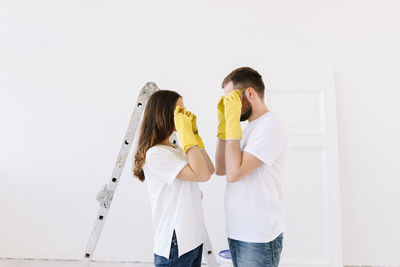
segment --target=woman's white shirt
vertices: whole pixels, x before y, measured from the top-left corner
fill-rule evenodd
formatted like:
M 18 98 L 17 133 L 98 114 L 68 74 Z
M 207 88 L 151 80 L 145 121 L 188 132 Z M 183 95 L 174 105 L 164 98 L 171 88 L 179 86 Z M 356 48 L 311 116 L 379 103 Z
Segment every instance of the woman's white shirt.
M 201 195 L 198 183 L 176 179 L 181 170 L 188 164 L 187 156 L 183 154 L 182 149 L 176 146 L 176 148 L 164 145 L 157 145 L 152 147 L 147 151 L 145 162 L 143 169 L 152 209 L 153 226 L 154 234 L 154 253 L 169 259 L 171 243 L 173 232 L 175 229 L 178 243 L 178 257 L 194 249 L 204 243 L 206 238 L 206 231 L 201 200 Z

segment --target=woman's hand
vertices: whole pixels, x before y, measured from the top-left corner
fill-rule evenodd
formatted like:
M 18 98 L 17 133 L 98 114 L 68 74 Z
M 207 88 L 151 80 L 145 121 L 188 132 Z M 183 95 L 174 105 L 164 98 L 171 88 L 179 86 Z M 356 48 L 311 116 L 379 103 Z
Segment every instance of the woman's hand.
M 205 148 L 205 147 L 201 138 L 199 135 L 198 131 L 197 122 L 197 118 L 195 114 L 189 111 L 186 111 L 186 115 L 190 118 L 191 118 L 192 124 L 192 130 L 196 138 L 196 143 L 199 149 L 200 150 Z
M 194 133 L 193 132 L 192 118 L 187 115 L 186 113 L 186 109 L 178 105 L 177 105 L 175 110 L 174 113 L 174 119 L 175 127 L 182 145 L 183 152 L 186 154 L 188 149 L 193 146 L 197 145 L 197 141 Z

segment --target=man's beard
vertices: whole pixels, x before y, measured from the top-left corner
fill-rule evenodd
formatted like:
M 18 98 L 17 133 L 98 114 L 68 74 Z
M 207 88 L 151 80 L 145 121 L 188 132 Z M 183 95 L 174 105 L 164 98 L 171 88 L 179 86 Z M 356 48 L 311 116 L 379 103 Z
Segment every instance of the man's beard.
M 245 95 L 244 95 L 242 99 L 242 109 L 241 114 L 240 121 L 246 121 L 251 116 L 252 112 L 252 107 L 251 103 L 250 103 Z

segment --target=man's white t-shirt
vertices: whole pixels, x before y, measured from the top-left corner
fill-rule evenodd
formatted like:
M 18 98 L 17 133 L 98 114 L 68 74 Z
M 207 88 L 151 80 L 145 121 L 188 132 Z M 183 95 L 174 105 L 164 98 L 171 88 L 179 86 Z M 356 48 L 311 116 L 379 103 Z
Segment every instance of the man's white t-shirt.
M 261 160 L 263 164 L 252 172 L 237 182 L 226 184 L 225 201 L 225 209 L 227 225 L 227 233 L 229 238 L 246 242 L 263 243 L 269 242 L 273 240 L 284 231 L 282 194 L 283 180 L 285 179 L 287 166 L 288 140 L 286 129 L 278 116 L 272 112 L 268 112 L 250 123 L 244 128 L 240 145 L 242 151 L 249 153 Z
M 150 148 L 146 153 L 145 163 L 143 169 L 151 204 L 152 210 L 154 237 L 154 253 L 169 259 L 172 236 L 175 229 L 178 243 L 178 257 L 194 249 L 206 241 L 206 231 L 201 200 L 201 194 L 198 183 L 176 179 L 176 177 L 184 167 L 188 164 L 187 157 L 183 153 L 181 148 L 177 147 L 176 148 L 164 145 L 157 145 Z

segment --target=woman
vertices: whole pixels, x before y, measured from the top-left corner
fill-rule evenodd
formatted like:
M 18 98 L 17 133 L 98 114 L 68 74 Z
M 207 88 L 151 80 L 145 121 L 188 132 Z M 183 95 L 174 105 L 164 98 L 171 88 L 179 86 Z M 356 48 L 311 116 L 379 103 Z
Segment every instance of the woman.
M 145 108 L 135 161 L 134 175 L 142 181 L 146 181 L 152 209 L 154 236 L 154 260 L 156 266 L 201 266 L 202 246 L 206 238 L 206 232 L 201 201 L 201 195 L 198 183 L 207 181 L 214 172 L 214 167 L 208 155 L 204 149 L 203 143 L 198 133 L 195 115 L 185 109 L 181 96 L 177 92 L 161 90 L 154 93 L 150 98 Z M 176 129 L 183 148 L 170 143 L 169 138 Z

